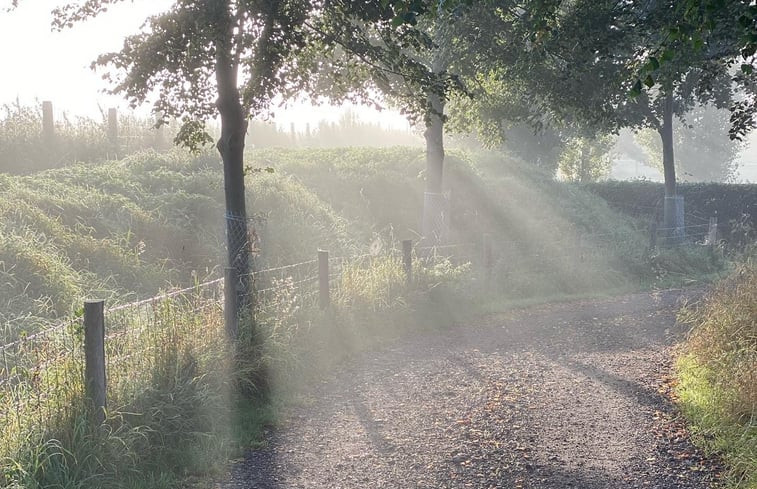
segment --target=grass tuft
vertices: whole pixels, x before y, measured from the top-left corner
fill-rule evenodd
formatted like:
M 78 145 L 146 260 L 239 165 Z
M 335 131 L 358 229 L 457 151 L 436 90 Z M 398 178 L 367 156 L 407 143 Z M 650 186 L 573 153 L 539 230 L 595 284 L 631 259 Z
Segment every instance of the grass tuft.
M 701 305 L 684 309 L 680 319 L 692 325 L 692 331 L 676 363 L 678 380 L 677 393 L 682 410 L 689 420 L 696 442 L 709 452 L 719 454 L 729 467 L 728 485 L 735 489 L 757 489 L 757 266 L 753 259 L 747 259 L 726 279 L 720 283 Z

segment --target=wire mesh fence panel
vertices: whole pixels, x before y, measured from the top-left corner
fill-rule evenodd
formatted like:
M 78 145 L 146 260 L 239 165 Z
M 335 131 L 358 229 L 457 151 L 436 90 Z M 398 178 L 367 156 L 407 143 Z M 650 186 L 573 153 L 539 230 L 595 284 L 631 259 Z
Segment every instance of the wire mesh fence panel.
M 285 310 L 290 311 L 294 308 L 303 308 L 314 304 L 318 288 L 318 263 L 316 259 L 303 262 L 257 271 L 250 274 L 254 289 L 256 314 L 264 314 L 269 315 L 278 310 Z
M 710 223 L 688 225 L 681 228 L 658 228 L 656 231 L 656 241 L 659 246 L 668 248 L 675 247 L 681 247 L 702 244 L 706 241 L 710 231 Z
M 106 311 L 106 326 L 105 349 L 108 400 L 109 405 L 117 409 L 131 403 L 147 390 L 161 387 L 155 383 L 170 377 L 171 372 L 185 367 L 216 347 L 225 340 L 222 322 L 223 286 L 222 281 L 216 280 L 201 285 Z
M 432 282 L 452 267 L 486 268 L 487 273 L 495 272 L 503 283 L 508 281 L 508 275 L 519 277 L 511 286 L 521 288 L 521 293 L 547 286 L 571 288 L 558 282 L 591 278 L 592 268 L 603 267 L 618 251 L 619 244 L 647 248 L 649 230 L 624 229 L 617 231 L 593 233 L 555 232 L 527 247 L 513 241 L 463 243 L 413 247 L 409 267 L 413 280 L 408 282 L 408 265 L 402 250 L 392 248 L 381 252 L 344 257 L 328 257 L 326 273 L 317 259 L 247 273 L 240 276 L 240 284 L 252 284 L 255 320 L 274 325 L 289 320 L 295 321 L 300 311 L 318 306 L 322 283 L 328 279 L 331 302 L 343 307 L 354 306 L 377 309 L 391 306 L 406 295 L 407 287 Z M 220 279 L 137 302 L 107 309 L 105 313 L 105 348 L 108 409 L 118 410 L 134 404 L 150 389 L 161 389 L 160 382 L 171 378 L 171 373 L 194 368 L 201 362 L 222 362 L 221 354 L 228 351 L 223 323 L 224 281 Z M 38 433 L 82 413 L 84 408 L 84 378 L 83 320 L 79 317 L 0 347 L 0 460 L 20 449 L 30 433 Z M 693 219 L 684 229 L 686 238 L 676 245 L 695 245 L 709 243 L 712 235 L 710 223 Z M 667 229 L 656 229 L 657 242 L 664 246 Z
M 459 266 L 470 262 L 479 261 L 483 261 L 483 256 L 484 252 L 474 243 L 459 243 L 455 244 L 450 244 L 431 246 L 422 246 L 416 248 L 416 255 L 418 260 L 423 266 L 430 267 L 434 266 L 442 262 L 447 262 L 455 266 Z
M 79 317 L 49 329 L 0 347 L 0 461 L 23 448 L 23 443 L 29 443 L 48 428 L 81 413 L 83 394 L 83 374 L 82 322 Z

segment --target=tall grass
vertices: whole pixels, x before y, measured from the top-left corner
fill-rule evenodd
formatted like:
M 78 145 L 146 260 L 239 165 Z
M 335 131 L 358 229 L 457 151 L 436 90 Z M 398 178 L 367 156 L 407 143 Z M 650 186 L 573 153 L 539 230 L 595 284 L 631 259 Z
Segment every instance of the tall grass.
M 177 150 L 169 153 L 142 152 L 121 160 L 94 164 L 79 164 L 22 177 L 0 176 L 0 182 L 7 190 L 0 197 L 0 291 L 2 332 L 6 340 L 37 327 L 17 327 L 17 318 L 36 317 L 39 324 L 68 313 L 86 296 L 95 295 L 126 303 L 135 294 L 143 297 L 171 284 L 187 284 L 195 273 L 205 277 L 216 270 L 224 253 L 222 174 L 219 158 L 210 153 L 194 157 Z M 722 261 L 708 262 L 700 252 L 669 250 L 648 254 L 645 224 L 611 210 L 604 200 L 576 187 L 557 183 L 533 166 L 500 155 L 456 153 L 447 158 L 446 183 L 451 202 L 451 243 L 469 243 L 480 250 L 484 232 L 492 235 L 495 269 L 492 292 L 515 299 L 588 293 L 594 290 L 624 290 L 640 285 L 663 286 L 690 282 L 722 269 Z M 424 161 L 422 151 L 414 148 L 259 150 L 248 154 L 250 166 L 273 166 L 274 174 L 252 172 L 247 176 L 248 208 L 263 250 L 257 260 L 262 269 L 313 258 L 315 248 L 326 248 L 334 254 L 353 254 L 382 239 L 417 238 L 422 207 Z
M 83 393 L 82 379 L 81 322 L 75 319 L 70 326 L 21 342 L 19 348 L 2 351 L 4 361 L 0 377 L 0 487 L 116 488 L 173 487 L 193 474 L 213 474 L 242 446 L 259 434 L 234 430 L 234 418 L 261 402 L 239 397 L 238 386 L 246 381 L 246 364 L 254 359 L 237 355 L 226 338 L 217 283 L 176 295 L 108 312 L 106 339 L 108 402 L 106 421 L 102 426 L 92 426 Z M 258 430 L 268 415 L 264 408 L 244 424 L 248 430 Z M 238 349 L 246 348 L 243 339 Z
M 721 455 L 729 468 L 728 481 L 730 487 L 742 489 L 757 489 L 757 265 L 753 256 L 734 270 L 731 276 L 720 283 L 701 305 L 685 309 L 680 318 L 692 326 L 691 335 L 681 351 L 676 367 L 679 381 L 677 392 L 683 411 L 689 419 L 696 441 L 709 451 Z
M 45 139 L 42 130 L 42 115 L 41 104 L 25 106 L 18 103 L 0 105 L 0 146 L 3 150 L 0 154 L 0 171 L 15 174 L 27 174 L 46 169 L 63 167 L 76 162 L 99 162 L 147 149 L 166 150 L 170 149 L 175 132 L 174 128 L 159 130 L 154 129 L 154 122 L 127 114 L 119 116 L 118 122 L 119 132 L 119 142 L 114 145 L 108 138 L 108 126 L 106 114 L 99 120 L 86 117 L 70 117 L 64 114 L 55 120 L 55 137 L 51 140 Z

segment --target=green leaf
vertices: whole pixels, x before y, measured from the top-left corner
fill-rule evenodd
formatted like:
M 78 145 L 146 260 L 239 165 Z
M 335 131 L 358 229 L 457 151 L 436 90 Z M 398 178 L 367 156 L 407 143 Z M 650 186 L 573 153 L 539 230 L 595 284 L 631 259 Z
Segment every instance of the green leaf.
M 649 58 L 649 62 L 651 66 L 653 71 L 655 71 L 659 69 L 660 67 L 660 63 L 656 57 L 653 56 Z
M 747 63 L 745 63 L 741 65 L 741 71 L 745 74 L 749 75 L 753 73 L 754 69 L 754 65 Z
M 652 76 L 648 74 L 644 81 L 644 83 L 648 88 L 652 88 L 655 84 L 655 82 Z

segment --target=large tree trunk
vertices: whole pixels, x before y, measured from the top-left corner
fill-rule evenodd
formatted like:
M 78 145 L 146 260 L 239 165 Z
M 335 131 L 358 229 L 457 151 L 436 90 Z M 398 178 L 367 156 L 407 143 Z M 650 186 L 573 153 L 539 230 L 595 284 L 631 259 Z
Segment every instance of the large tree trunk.
M 665 241 L 672 244 L 683 238 L 684 227 L 683 216 L 684 218 L 683 197 L 677 195 L 673 135 L 673 93 L 666 96 L 663 102 L 663 118 L 659 133 L 661 137 L 663 149 L 663 164 L 665 188 L 663 214 L 663 226 L 665 230 Z
M 659 132 L 662 140 L 663 152 L 663 165 L 664 171 L 665 193 L 665 197 L 672 197 L 676 195 L 676 181 L 673 138 L 673 95 L 667 95 L 663 104 L 663 116 L 662 125 Z
M 442 183 L 445 152 L 444 153 L 443 132 L 444 123 L 443 119 L 444 103 L 441 96 L 436 93 L 429 93 L 428 98 L 428 104 L 430 112 L 427 117 L 425 134 L 426 150 L 426 187 L 424 196 L 423 223 L 422 231 L 424 238 L 431 244 L 440 244 L 446 239 L 448 232 L 448 218 L 446 210 L 446 200 L 444 196 Z
M 252 305 L 250 269 L 251 245 L 248 232 L 245 195 L 243 155 L 247 128 L 247 119 L 241 104 L 240 95 L 237 85 L 237 68 L 234 63 L 231 52 L 232 26 L 231 19 L 228 18 L 228 38 L 217 45 L 216 60 L 216 77 L 218 93 L 217 106 L 221 119 L 221 136 L 217 143 L 217 148 L 223 160 L 226 213 L 227 253 L 228 266 L 234 268 L 238 277 L 237 292 L 237 310 L 244 314 L 247 308 Z
M 244 178 L 244 167 L 243 156 L 247 122 L 242 112 L 240 102 L 227 104 L 221 109 L 222 104 L 219 98 L 219 109 L 221 113 L 221 136 L 217 143 L 217 147 L 223 161 L 227 229 L 228 253 L 228 265 L 236 268 L 240 276 L 249 273 L 249 264 L 250 244 L 248 238 Z

